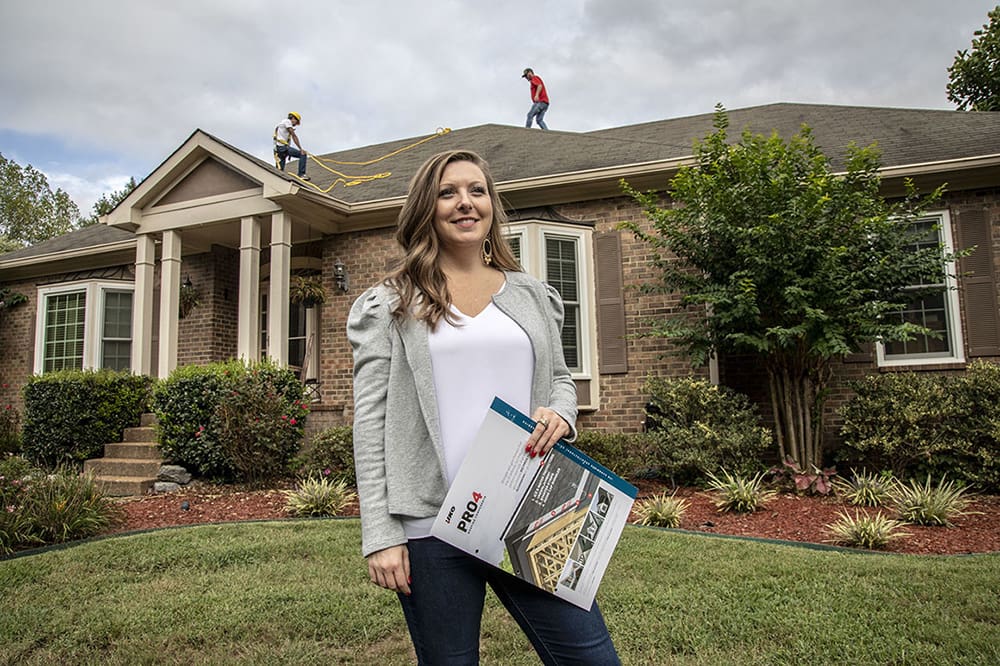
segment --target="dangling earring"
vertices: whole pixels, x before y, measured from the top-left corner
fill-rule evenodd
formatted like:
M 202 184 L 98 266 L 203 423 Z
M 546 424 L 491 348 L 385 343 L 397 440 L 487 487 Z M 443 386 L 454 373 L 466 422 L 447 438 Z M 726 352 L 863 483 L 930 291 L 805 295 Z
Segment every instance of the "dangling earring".
M 484 239 L 482 247 L 482 256 L 484 263 L 488 266 L 492 264 L 492 242 L 488 237 Z

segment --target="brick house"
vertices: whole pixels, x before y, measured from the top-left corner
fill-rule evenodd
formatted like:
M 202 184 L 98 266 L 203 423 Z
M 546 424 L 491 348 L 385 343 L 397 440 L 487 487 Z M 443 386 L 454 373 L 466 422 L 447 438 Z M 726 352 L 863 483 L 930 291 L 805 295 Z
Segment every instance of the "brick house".
M 673 307 L 669 299 L 642 295 L 628 288 L 653 279 L 647 248 L 615 224 L 643 217 L 640 209 L 618 187 L 623 178 L 639 189 L 662 189 L 679 166 L 691 160 L 692 141 L 712 131 L 712 113 L 583 133 L 533 130 L 490 124 L 319 156 L 326 168 L 311 162 L 309 184 L 198 129 L 138 186 L 103 222 L 0 257 L 0 284 L 28 296 L 28 303 L 4 312 L 0 325 L 0 401 L 18 403 L 18 391 L 30 375 L 66 367 L 114 367 L 163 377 L 180 365 L 264 354 L 294 367 L 318 390 L 310 428 L 350 422 L 352 406 L 351 357 L 344 330 L 348 308 L 362 290 L 379 279 L 397 253 L 393 228 L 411 175 L 430 154 L 459 147 L 475 150 L 489 161 L 510 214 L 509 235 L 525 269 L 558 286 L 567 304 L 566 354 L 578 386 L 581 428 L 632 431 L 642 428 L 645 375 L 705 374 L 766 404 L 763 377 L 745 360 L 724 358 L 710 368 L 695 370 L 660 339 L 629 338 L 647 318 Z M 997 277 L 1000 273 L 1000 114 L 778 103 L 728 112 L 732 137 L 745 127 L 759 133 L 795 134 L 805 122 L 835 166 L 842 165 L 846 145 L 878 143 L 883 153 L 883 183 L 886 196 L 901 194 L 903 178 L 913 179 L 922 192 L 947 182 L 945 202 L 927 221 L 941 223 L 939 239 L 954 249 L 977 245 L 979 250 L 962 262 L 955 290 L 917 304 L 911 316 L 946 335 L 853 355 L 837 366 L 830 410 L 847 397 L 846 381 L 870 373 L 905 369 L 955 373 L 976 357 L 1000 362 L 1000 319 Z M 288 293 L 293 275 L 320 275 L 330 297 L 317 309 L 289 302 Z M 198 293 L 200 303 L 181 317 L 178 304 L 184 291 Z

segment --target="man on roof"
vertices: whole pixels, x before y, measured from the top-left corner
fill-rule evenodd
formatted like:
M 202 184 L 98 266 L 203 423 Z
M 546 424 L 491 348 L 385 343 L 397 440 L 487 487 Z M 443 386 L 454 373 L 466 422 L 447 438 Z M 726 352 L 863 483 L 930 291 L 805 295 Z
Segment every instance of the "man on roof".
M 539 127 L 544 130 L 548 129 L 543 119 L 546 112 L 549 106 L 549 100 L 545 86 L 541 78 L 536 75 L 530 67 L 523 70 L 522 77 L 529 80 L 531 98 L 533 103 L 531 108 L 528 113 L 525 127 L 530 128 L 532 124 L 532 120 L 535 119 Z
M 286 161 L 289 157 L 298 158 L 298 178 L 308 181 L 310 177 L 306 174 L 307 160 L 306 162 L 307 153 L 302 148 L 295 129 L 301 122 L 301 117 L 299 113 L 293 111 L 288 113 L 287 118 L 278 123 L 274 132 L 274 148 L 279 168 L 284 172 Z M 293 141 L 295 145 L 291 145 Z

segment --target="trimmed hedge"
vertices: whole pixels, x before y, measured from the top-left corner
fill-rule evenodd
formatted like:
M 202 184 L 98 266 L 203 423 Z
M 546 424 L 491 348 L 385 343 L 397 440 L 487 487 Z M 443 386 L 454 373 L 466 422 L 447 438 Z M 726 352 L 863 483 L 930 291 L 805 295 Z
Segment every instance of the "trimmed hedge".
M 855 394 L 839 411 L 845 422 L 841 430 L 843 445 L 837 454 L 837 459 L 854 467 L 889 471 L 901 478 L 947 477 L 966 484 L 975 484 L 981 491 L 1000 491 L 1000 366 L 979 361 L 969 365 L 964 375 L 944 375 L 907 372 L 871 375 L 851 385 Z
M 155 380 L 145 376 L 110 370 L 65 370 L 32 377 L 23 389 L 24 419 L 22 434 L 23 455 L 36 463 L 51 468 L 65 463 L 78 467 L 84 460 L 102 456 L 104 444 L 121 441 L 125 427 L 139 426 L 141 414 L 148 409 L 151 387 Z
M 607 432 L 580 430 L 574 446 L 621 477 L 628 479 L 646 478 L 659 475 L 659 470 L 655 468 L 654 437 L 647 433 L 633 433 Z
M 649 376 L 644 387 L 650 395 L 647 411 L 647 422 L 652 438 L 652 461 L 662 475 L 678 483 L 704 483 L 707 474 L 723 468 L 735 474 L 751 475 L 764 469 L 763 459 L 772 442 L 771 430 L 761 425 L 757 407 L 744 395 L 726 387 L 715 385 L 706 380 L 691 377 L 667 379 Z
M 306 411 L 302 401 L 304 387 L 293 372 L 267 361 L 253 365 L 235 360 L 200 366 L 179 367 L 167 378 L 158 383 L 153 393 L 153 410 L 157 416 L 160 448 L 166 458 L 196 474 L 214 480 L 247 480 L 261 472 L 267 477 L 286 472 L 285 466 L 300 444 Z M 261 440 L 261 467 L 252 466 L 255 442 L 250 435 L 255 430 L 268 436 Z M 240 428 L 232 417 L 234 408 L 242 409 L 241 417 L 247 422 L 247 428 Z M 295 424 L 274 421 L 277 414 L 295 418 Z M 257 399 L 263 394 L 274 398 L 266 402 Z M 281 429 L 287 435 L 275 435 Z M 262 431 L 257 424 L 266 423 Z

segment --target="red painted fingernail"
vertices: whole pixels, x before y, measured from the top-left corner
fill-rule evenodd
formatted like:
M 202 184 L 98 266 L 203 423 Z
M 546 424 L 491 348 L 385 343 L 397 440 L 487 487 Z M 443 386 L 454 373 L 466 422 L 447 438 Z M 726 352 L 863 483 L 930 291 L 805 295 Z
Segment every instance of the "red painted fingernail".
M 410 577 L 409 576 L 407 580 L 408 584 L 412 584 L 412 578 Z

